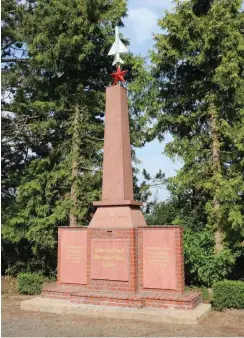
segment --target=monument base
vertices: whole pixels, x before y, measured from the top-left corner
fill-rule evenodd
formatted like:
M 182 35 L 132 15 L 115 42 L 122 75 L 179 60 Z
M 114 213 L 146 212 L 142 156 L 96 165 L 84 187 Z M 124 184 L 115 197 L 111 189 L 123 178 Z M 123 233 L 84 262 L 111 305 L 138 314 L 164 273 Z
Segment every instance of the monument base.
M 194 291 L 184 291 L 183 237 L 183 228 L 179 226 L 162 226 L 146 227 L 142 226 L 137 228 L 112 227 L 108 228 L 82 227 L 73 228 L 60 226 L 58 240 L 58 269 L 57 282 L 43 289 L 41 298 L 48 300 L 65 300 L 66 304 L 91 305 L 102 307 L 119 307 L 141 309 L 152 309 L 174 311 L 192 311 L 202 303 L 202 293 Z
M 66 300 L 70 301 L 71 303 L 82 304 L 87 304 L 105 306 L 116 306 L 132 308 L 154 308 L 163 309 L 186 310 L 192 310 L 202 302 L 202 294 L 195 291 L 187 291 L 182 294 L 178 294 L 169 292 L 151 292 L 145 291 L 134 293 L 95 291 L 91 291 L 84 286 L 72 285 L 68 285 L 60 284 L 62 285 L 53 284 L 53 285 L 43 289 L 41 296 L 43 298 Z
M 118 306 L 99 306 L 95 305 L 71 303 L 69 300 L 61 300 L 36 297 L 21 302 L 21 310 L 61 314 L 71 315 L 88 316 L 98 318 L 107 318 L 125 320 L 135 320 L 156 323 L 189 324 L 187 325 L 197 324 L 207 316 L 211 310 L 211 304 L 200 304 L 192 310 L 186 311 L 182 310 L 142 308 L 129 308 Z
M 97 228 L 88 226 L 88 228 L 80 227 L 75 228 L 67 227 L 60 227 L 58 237 L 58 270 L 57 279 L 58 283 L 86 285 L 87 289 L 95 291 L 118 292 L 129 292 L 133 293 L 142 292 L 169 292 L 182 294 L 184 290 L 183 234 L 183 228 L 179 226 L 162 226 L 130 228 L 112 227 L 101 227 Z

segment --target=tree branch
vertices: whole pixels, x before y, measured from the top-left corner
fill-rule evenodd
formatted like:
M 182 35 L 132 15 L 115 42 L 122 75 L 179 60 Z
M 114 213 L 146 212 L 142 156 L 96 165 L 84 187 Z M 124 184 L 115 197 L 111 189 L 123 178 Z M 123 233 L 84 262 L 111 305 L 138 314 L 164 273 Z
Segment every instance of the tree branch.
M 88 171 L 94 171 L 99 172 L 102 170 L 100 169 L 91 169 L 84 167 L 78 167 L 81 169 Z
M 100 139 L 95 137 L 90 136 L 86 134 L 86 137 L 91 140 L 95 141 L 99 141 L 100 142 L 104 141 L 104 139 Z
M 10 59 L 1 59 L 2 64 L 3 63 L 16 62 L 29 62 L 30 59 L 28 58 L 23 58 L 25 59 L 21 58 L 23 59 L 16 58 L 12 58 Z

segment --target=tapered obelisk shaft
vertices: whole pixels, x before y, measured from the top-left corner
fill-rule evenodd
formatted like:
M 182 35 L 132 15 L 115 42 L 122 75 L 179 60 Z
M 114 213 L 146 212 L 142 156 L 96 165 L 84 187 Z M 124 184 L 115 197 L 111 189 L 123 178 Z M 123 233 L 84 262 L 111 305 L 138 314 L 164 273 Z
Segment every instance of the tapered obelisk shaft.
M 118 85 L 106 88 L 106 104 L 105 127 L 104 148 L 103 171 L 102 200 L 105 201 L 116 202 L 116 201 L 120 202 L 126 200 L 133 200 L 133 186 L 132 173 L 131 156 L 130 139 L 129 124 L 128 109 L 126 89 Z
M 127 90 L 119 85 L 115 85 L 107 88 L 106 93 L 105 131 L 104 142 L 103 174 L 102 195 L 102 201 L 92 203 L 98 207 L 89 225 L 91 227 L 131 227 L 146 226 L 146 222 L 140 209 L 142 203 L 134 200 L 133 191 L 133 184 L 129 125 Z

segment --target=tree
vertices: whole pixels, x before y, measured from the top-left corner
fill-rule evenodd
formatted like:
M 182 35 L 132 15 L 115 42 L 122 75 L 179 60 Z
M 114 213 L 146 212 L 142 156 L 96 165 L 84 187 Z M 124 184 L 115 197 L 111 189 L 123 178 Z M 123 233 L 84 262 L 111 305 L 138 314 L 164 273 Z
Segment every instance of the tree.
M 202 203 L 208 219 L 208 224 L 215 230 L 215 246 L 217 252 L 222 251 L 225 239 L 229 240 L 230 236 L 237 235 L 236 244 L 240 246 L 241 238 L 244 234 L 244 213 L 243 146 L 244 142 L 243 125 L 243 64 L 243 23 L 244 17 L 241 11 L 241 1 L 211 0 L 206 1 L 192 0 L 182 2 L 176 1 L 175 11 L 168 14 L 158 23 L 165 32 L 156 36 L 156 50 L 152 54 L 152 61 L 154 65 L 153 74 L 157 80 L 158 94 L 157 121 L 154 126 L 154 135 L 162 137 L 166 130 L 173 134 L 174 140 L 167 147 L 167 151 L 170 156 L 178 156 L 184 160 L 184 165 L 174 180 L 178 190 L 187 191 L 193 204 Z M 155 118 L 155 109 L 148 106 L 148 115 Z
M 21 40 L 26 49 L 27 60 L 23 62 L 15 59 L 8 62 L 4 79 L 6 84 L 5 89 L 10 88 L 12 97 L 10 101 L 3 101 L 3 110 L 14 112 L 14 118 L 21 122 L 25 116 L 31 123 L 25 123 L 26 139 L 24 143 L 26 158 L 18 180 L 17 188 L 13 197 L 14 208 L 7 208 L 4 215 L 3 236 L 4 246 L 10 251 L 9 244 L 14 250 L 13 256 L 19 257 L 20 262 L 13 262 L 14 258 L 10 257 L 11 272 L 19 271 L 19 265 L 49 273 L 53 272 L 56 262 L 57 226 L 64 225 L 76 226 L 88 224 L 94 211 L 92 201 L 100 199 L 105 93 L 105 88 L 110 82 L 109 74 L 112 70 L 112 60 L 107 54 L 114 38 L 114 28 L 116 24 L 122 25 L 121 18 L 126 15 L 126 2 L 117 0 L 109 1 L 99 0 L 95 1 L 81 0 L 73 1 L 63 0 L 48 2 L 40 0 L 35 2 L 27 1 L 22 5 L 21 32 Z M 130 54 L 126 58 L 127 69 L 131 70 L 136 58 Z M 22 242 L 29 255 L 15 254 Z M 131 82 L 135 74 L 130 71 L 127 80 Z
M 189 244 L 197 242 L 204 247 L 208 241 L 208 246 L 205 257 L 200 280 L 206 284 L 211 284 L 211 275 L 218 270 L 225 273 L 220 276 L 214 276 L 215 280 L 227 276 L 233 267 L 235 259 L 243 259 L 244 217 L 244 132 L 243 128 L 244 122 L 244 79 L 243 28 L 244 18 L 240 0 L 229 1 L 225 0 L 189 0 L 185 1 L 175 1 L 175 9 L 164 16 L 159 22 L 162 33 L 155 35 L 155 48 L 151 55 L 152 66 L 151 79 L 142 85 L 144 92 L 139 100 L 138 107 L 145 112 L 141 118 L 142 124 L 147 130 L 147 141 L 157 137 L 162 140 L 166 132 L 170 132 L 174 139 L 166 147 L 166 153 L 172 158 L 180 158 L 184 164 L 175 177 L 168 180 L 168 184 L 177 212 L 174 223 L 188 225 Z M 199 277 L 199 270 L 195 269 L 194 274 Z

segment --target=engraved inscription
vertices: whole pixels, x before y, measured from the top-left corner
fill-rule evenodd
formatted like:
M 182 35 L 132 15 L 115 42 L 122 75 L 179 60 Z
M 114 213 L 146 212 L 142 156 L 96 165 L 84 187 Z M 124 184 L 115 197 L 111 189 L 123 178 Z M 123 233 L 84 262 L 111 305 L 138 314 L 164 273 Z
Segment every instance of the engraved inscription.
M 94 279 L 102 279 L 115 280 L 128 281 L 129 270 L 128 251 L 128 244 L 127 240 L 107 240 L 93 239 L 91 245 L 91 277 Z
M 126 218 L 127 216 L 120 213 L 116 211 L 110 212 L 109 212 L 105 210 L 101 210 L 100 213 L 100 218 L 104 220 L 113 220 L 111 221 L 115 222 L 120 218 Z
M 87 284 L 87 230 L 78 231 L 74 231 L 69 229 L 60 231 L 60 282 L 64 283 Z
M 118 260 L 119 261 L 124 261 L 125 259 L 125 251 L 122 247 L 121 249 L 113 247 L 114 248 L 95 248 L 94 252 L 94 256 L 93 259 L 95 260 L 102 261 L 102 265 L 105 267 L 110 268 L 116 268 Z
M 156 267 L 160 266 L 161 267 L 165 267 L 169 264 L 170 260 L 170 254 L 172 249 L 169 247 L 163 247 L 165 248 L 159 247 L 149 246 L 145 248 L 148 261 L 148 263 L 150 266 L 154 266 Z
M 69 246 L 65 247 L 64 256 L 65 261 L 68 263 L 73 263 L 77 264 L 81 262 L 84 257 L 83 258 L 84 247 L 82 246 L 72 245 L 74 246 Z
M 176 270 L 176 250 L 175 229 L 167 229 L 153 230 L 144 230 L 143 233 L 143 287 L 146 288 L 164 289 L 169 290 L 175 290 L 177 285 Z

